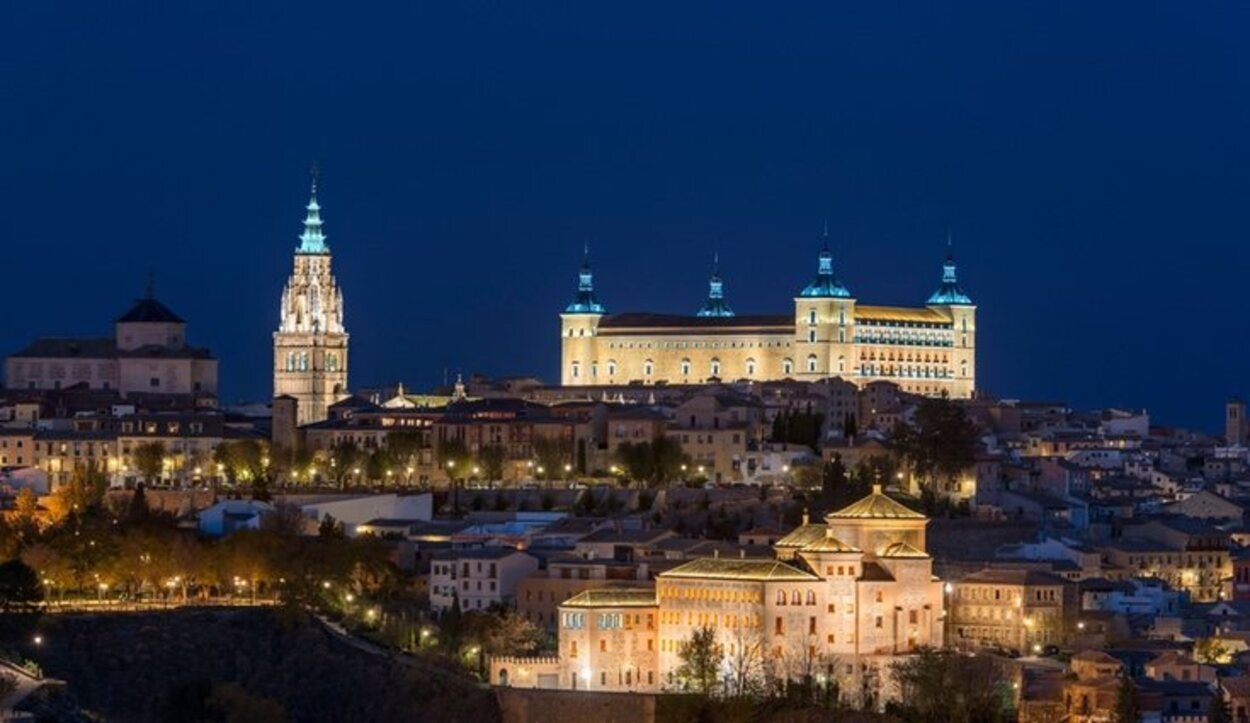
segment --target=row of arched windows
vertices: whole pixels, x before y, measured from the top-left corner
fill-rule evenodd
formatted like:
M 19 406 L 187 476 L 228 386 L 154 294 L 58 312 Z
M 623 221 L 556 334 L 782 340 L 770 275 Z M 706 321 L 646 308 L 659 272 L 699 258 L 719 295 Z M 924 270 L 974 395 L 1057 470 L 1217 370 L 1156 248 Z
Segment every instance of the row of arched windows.
M 807 590 L 804 596 L 801 591 L 796 589 L 787 594 L 786 590 L 778 590 L 776 597 L 776 606 L 795 605 L 804 605 L 813 606 L 817 604 L 815 591 Z
M 311 369 L 309 351 L 288 351 L 286 356 L 285 365 L 285 371 L 290 372 L 301 371 L 299 372 L 308 371 Z M 336 352 L 326 352 L 325 357 L 325 370 L 333 372 L 339 370 L 339 359 Z

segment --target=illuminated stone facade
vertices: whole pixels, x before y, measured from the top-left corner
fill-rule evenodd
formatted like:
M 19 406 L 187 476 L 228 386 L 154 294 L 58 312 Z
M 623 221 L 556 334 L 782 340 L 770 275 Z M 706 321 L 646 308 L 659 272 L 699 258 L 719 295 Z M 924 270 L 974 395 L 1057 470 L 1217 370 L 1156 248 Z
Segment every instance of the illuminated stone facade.
M 694 316 L 641 313 L 610 314 L 597 298 L 588 261 L 580 268 L 578 294 L 561 316 L 561 380 L 564 385 L 688 384 L 722 380 L 815 380 L 837 376 L 861 385 L 877 380 L 889 380 L 911 393 L 969 398 L 975 390 L 976 307 L 958 285 L 953 255 L 946 258 L 941 285 L 923 307 L 872 306 L 859 303 L 834 275 L 832 254 L 826 249 L 820 253 L 817 278 L 795 297 L 792 315 L 736 315 L 725 301 L 723 280 L 714 272 L 706 305 Z
M 343 316 L 343 298 L 331 269 L 331 255 L 323 233 L 314 180 L 300 245 L 295 251 L 293 272 L 284 289 L 281 300 L 279 329 L 274 333 L 274 397 L 289 395 L 297 400 L 297 423 L 302 425 L 326 419 L 328 407 L 347 395 L 348 339 Z
M 824 524 L 805 523 L 775 543 L 776 559 L 704 558 L 691 561 L 657 575 L 655 590 L 611 589 L 587 590 L 559 606 L 559 657 L 545 660 L 501 659 L 491 661 L 491 681 L 496 684 L 601 691 L 649 691 L 680 688 L 681 649 L 699 628 L 710 627 L 723 656 L 721 681 L 732 689 L 744 674 L 749 678 L 836 679 L 841 689 L 859 696 L 868 692 L 874 704 L 891 697 L 889 662 L 918 648 L 943 646 L 944 586 L 932 574 L 932 559 L 925 551 L 926 518 L 884 495 L 878 487 L 867 497 L 826 517 Z
M 156 298 L 150 283 L 147 294 L 115 321 L 112 337 L 43 337 L 5 359 L 5 384 L 8 389 L 58 390 L 80 385 L 94 390 L 115 391 L 125 398 L 133 394 L 192 395 L 205 400 L 216 396 L 219 364 L 208 349 L 187 344 L 187 323 Z

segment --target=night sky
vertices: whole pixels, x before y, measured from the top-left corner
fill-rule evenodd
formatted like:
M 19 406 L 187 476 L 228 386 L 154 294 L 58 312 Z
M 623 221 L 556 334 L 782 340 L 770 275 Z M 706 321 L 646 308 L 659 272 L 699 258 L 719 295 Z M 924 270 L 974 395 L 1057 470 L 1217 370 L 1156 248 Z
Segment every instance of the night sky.
M 190 322 L 190 339 L 218 353 L 223 402 L 266 398 L 271 389 L 271 336 L 306 203 L 309 165 L 320 164 L 322 213 L 347 307 L 354 387 L 402 381 L 425 389 L 455 371 L 558 376 L 557 314 L 571 297 L 583 242 L 590 242 L 600 298 L 611 309 L 693 313 L 704 299 L 712 254 L 719 250 L 728 301 L 740 313 L 790 313 L 793 295 L 814 275 L 822 222 L 828 219 L 838 275 L 864 303 L 920 305 L 938 283 L 947 230 L 953 231 L 962 284 L 979 306 L 979 385 L 1001 396 L 1066 400 L 1078 406 L 1143 405 L 1162 421 L 1217 429 L 1225 396 L 1249 392 L 1244 280 L 1250 260 L 1250 5 L 1243 2 L 727 2 L 700 3 L 443 3 L 7 2 L 0 6 L 0 240 L 5 301 L 0 350 L 12 352 L 37 335 L 106 334 L 155 270 L 158 296 Z

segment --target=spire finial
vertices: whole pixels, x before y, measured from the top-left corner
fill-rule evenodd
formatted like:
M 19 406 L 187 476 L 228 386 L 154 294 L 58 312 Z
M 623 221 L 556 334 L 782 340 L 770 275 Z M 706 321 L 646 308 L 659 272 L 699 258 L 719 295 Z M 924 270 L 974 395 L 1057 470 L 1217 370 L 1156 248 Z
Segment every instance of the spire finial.
M 155 277 L 154 270 L 149 269 L 146 286 L 145 293 L 147 299 L 151 300 L 155 298 Z
M 719 253 L 718 249 L 714 250 L 713 261 L 713 274 L 714 276 L 718 274 L 719 262 Z
M 317 186 L 319 179 L 319 168 L 318 164 L 315 160 L 311 166 L 310 170 L 311 184 L 311 194 L 315 197 L 317 190 Z

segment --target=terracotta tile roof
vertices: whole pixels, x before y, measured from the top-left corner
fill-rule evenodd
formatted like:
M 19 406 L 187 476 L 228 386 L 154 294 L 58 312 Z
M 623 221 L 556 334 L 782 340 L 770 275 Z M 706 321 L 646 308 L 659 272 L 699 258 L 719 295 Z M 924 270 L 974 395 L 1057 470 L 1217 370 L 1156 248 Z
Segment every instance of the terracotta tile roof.
M 827 519 L 854 519 L 858 518 L 875 519 L 927 519 L 924 515 L 911 509 L 887 496 L 881 490 L 880 485 L 874 485 L 873 493 L 842 509 L 827 515 Z
M 700 558 L 686 563 L 664 573 L 660 573 L 659 577 L 674 577 L 743 580 L 776 580 L 813 581 L 820 580 L 817 576 L 776 560 L 758 559 L 749 559 Z
M 593 608 L 598 607 L 645 607 L 656 606 L 658 603 L 654 589 L 624 588 L 603 588 L 584 591 L 561 603 L 561 607 Z

